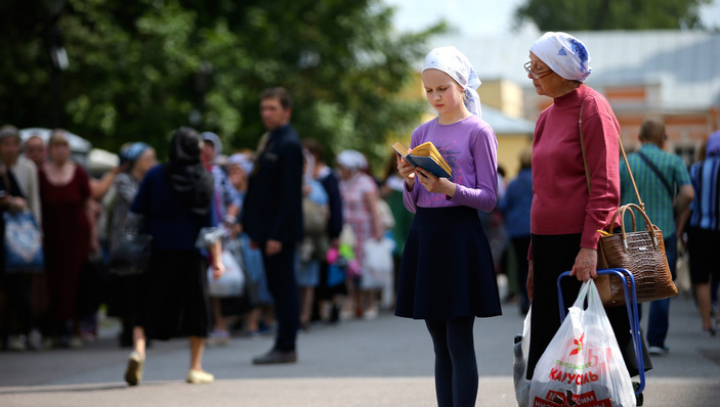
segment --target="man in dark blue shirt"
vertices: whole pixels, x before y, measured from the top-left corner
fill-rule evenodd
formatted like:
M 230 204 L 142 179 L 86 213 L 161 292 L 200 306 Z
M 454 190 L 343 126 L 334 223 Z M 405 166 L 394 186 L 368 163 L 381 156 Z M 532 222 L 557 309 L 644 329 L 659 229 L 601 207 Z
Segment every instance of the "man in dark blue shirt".
M 284 88 L 272 88 L 262 92 L 260 108 L 263 122 L 268 132 L 261 140 L 254 168 L 251 174 L 240 220 L 243 228 L 254 244 L 261 248 L 269 290 L 274 298 L 278 328 L 274 347 L 266 354 L 253 359 L 253 364 L 295 363 L 297 359 L 295 342 L 299 325 L 299 296 L 294 271 L 294 262 L 296 247 L 303 238 L 302 199 L 302 173 L 303 159 L 301 143 L 297 134 L 289 123 L 292 111 L 292 99 Z

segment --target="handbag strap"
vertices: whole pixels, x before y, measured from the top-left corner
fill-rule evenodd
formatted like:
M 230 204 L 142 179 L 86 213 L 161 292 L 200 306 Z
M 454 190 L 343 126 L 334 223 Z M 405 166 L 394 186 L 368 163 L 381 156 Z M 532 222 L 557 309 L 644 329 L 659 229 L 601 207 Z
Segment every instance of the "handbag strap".
M 633 210 L 637 210 L 645 220 L 646 230 L 650 232 L 653 238 L 653 246 L 656 251 L 659 247 L 659 243 L 656 232 L 656 227 L 650 220 L 645 211 L 636 204 L 631 203 L 619 207 L 612 219 L 611 224 L 614 224 L 615 220 L 619 217 L 622 240 L 625 251 L 628 251 L 627 234 L 624 220 L 627 210 L 632 215 L 633 221 L 633 232 L 636 232 L 635 218 Z
M 583 161 L 588 189 L 588 193 L 590 193 L 591 187 L 591 182 L 588 163 L 587 162 L 584 138 L 582 130 L 582 122 L 584 103 L 586 98 L 582 100 L 578 123 Z M 620 129 L 616 121 L 613 120 L 618 131 L 618 140 L 621 151 L 628 170 L 633 187 L 637 197 L 640 208 L 644 211 L 645 206 L 642 201 L 637 187 L 620 137 Z M 603 103 L 611 119 L 613 116 L 606 103 Z

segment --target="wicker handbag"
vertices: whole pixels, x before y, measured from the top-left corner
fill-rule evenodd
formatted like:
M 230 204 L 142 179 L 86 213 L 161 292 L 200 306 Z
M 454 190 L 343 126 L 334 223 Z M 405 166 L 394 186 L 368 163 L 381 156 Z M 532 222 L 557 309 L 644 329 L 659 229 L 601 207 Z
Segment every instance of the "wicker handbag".
M 620 222 L 620 233 L 610 233 L 601 236 L 598 245 L 598 269 L 617 268 L 627 269 L 634 277 L 638 302 L 647 302 L 672 297 L 679 293 L 673 281 L 666 255 L 662 232 L 657 226 L 653 225 L 645 212 L 631 169 L 618 132 L 619 144 L 640 206 L 633 204 L 622 205 L 616 211 L 609 225 L 614 225 L 617 218 Z M 603 275 L 594 279 L 604 306 L 621 306 L 626 304 L 621 279 L 614 275 Z M 581 107 L 579 125 L 581 147 L 589 193 L 591 184 L 582 130 L 582 105 Z M 637 231 L 634 211 L 638 212 L 645 220 L 645 230 Z M 628 233 L 624 220 L 626 212 L 631 215 L 633 230 Z

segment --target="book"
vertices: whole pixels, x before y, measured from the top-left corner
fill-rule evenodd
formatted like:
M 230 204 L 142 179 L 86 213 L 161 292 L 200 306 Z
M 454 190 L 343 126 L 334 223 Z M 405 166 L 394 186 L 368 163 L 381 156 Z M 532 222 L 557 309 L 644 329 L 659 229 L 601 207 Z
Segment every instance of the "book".
M 421 144 L 414 148 L 409 155 L 407 149 L 401 143 L 397 142 L 390 146 L 414 168 L 420 167 L 436 176 L 440 178 L 450 178 L 452 175 L 452 170 L 432 142 L 428 142 Z

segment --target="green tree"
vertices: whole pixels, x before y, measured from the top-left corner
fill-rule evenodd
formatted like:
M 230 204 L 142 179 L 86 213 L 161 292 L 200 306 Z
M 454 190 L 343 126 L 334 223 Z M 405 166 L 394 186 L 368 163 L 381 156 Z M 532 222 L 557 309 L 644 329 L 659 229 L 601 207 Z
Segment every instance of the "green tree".
M 528 0 L 525 4 L 518 7 L 515 13 L 515 24 L 517 28 L 527 21 L 534 22 L 540 31 L 616 30 L 639 30 L 658 29 L 703 28 L 699 15 L 699 7 L 704 4 L 709 4 L 713 0 L 580 0 Z
M 380 146 L 390 134 L 407 131 L 415 125 L 424 104 L 397 97 L 414 75 L 412 67 L 427 51 L 424 43 L 430 35 L 444 31 L 442 24 L 420 33 L 399 34 L 391 30 L 392 10 L 377 0 L 299 0 L 270 2 L 262 0 L 142 0 L 131 2 L 114 0 L 67 0 L 58 22 L 70 65 L 62 74 L 61 125 L 93 142 L 97 146 L 114 150 L 125 141 L 143 139 L 163 148 L 171 130 L 187 123 L 193 110 L 200 121 L 198 129 L 218 132 L 226 143 L 235 147 L 254 147 L 263 130 L 258 111 L 259 93 L 268 86 L 285 86 L 295 98 L 293 122 L 301 137 L 315 137 L 332 150 L 353 147 L 378 158 L 386 156 L 387 146 Z M 0 122 L 26 126 L 52 127 L 51 62 L 48 51 L 53 24 L 46 11 L 48 0 L 34 5 L 35 13 L 22 13 L 28 0 L 5 0 L 0 7 L 0 25 L 11 28 L 2 34 L 7 40 L 0 49 L 0 97 L 13 103 L 0 104 Z M 12 16 L 23 16 L 19 23 Z

